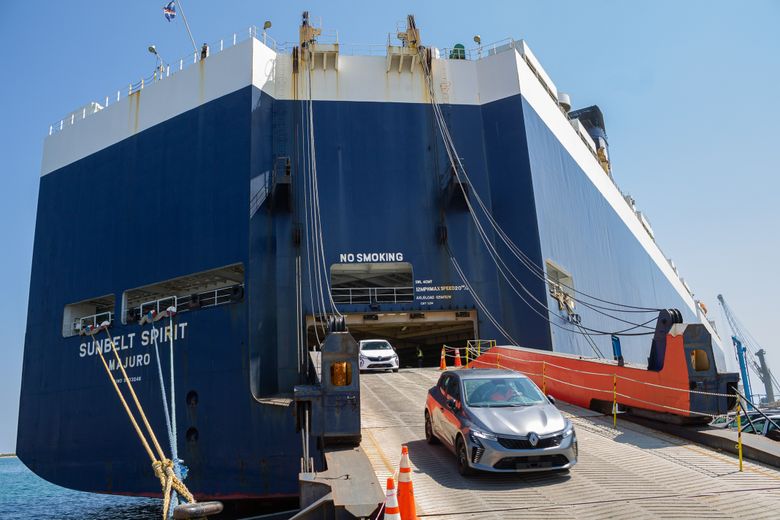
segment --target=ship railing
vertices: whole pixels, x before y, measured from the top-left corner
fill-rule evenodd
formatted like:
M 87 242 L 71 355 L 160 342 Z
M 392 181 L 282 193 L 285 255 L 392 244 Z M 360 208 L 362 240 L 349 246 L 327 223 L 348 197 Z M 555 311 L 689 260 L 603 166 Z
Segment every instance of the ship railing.
M 174 307 L 178 309 L 178 296 L 169 296 L 163 298 L 142 303 L 139 308 L 141 316 L 153 311 L 159 313 L 164 311 L 170 307 Z
M 270 186 L 271 180 L 269 180 L 270 177 L 266 172 L 264 180 L 261 187 L 257 192 L 253 194 L 250 200 L 250 218 L 254 215 L 266 199 L 270 190 Z
M 495 42 L 477 46 L 470 49 L 454 47 L 439 48 L 439 59 L 446 59 L 476 60 L 486 56 L 497 54 L 515 48 L 520 48 L 519 43 L 522 40 L 516 40 L 512 38 L 505 38 Z
M 175 307 L 178 313 L 184 312 L 198 308 L 205 308 L 218 306 L 230 303 L 234 301 L 236 289 L 245 287 L 243 283 L 228 286 L 206 291 L 197 292 L 192 295 L 176 296 L 168 296 L 155 300 L 148 301 L 135 308 L 141 316 L 151 311 L 158 313 L 162 312 L 171 307 Z M 193 300 L 197 300 L 197 305 L 193 305 Z
M 88 326 L 98 327 L 102 323 L 107 321 L 112 324 L 114 315 L 113 312 L 105 311 L 82 317 L 73 322 L 72 329 L 73 327 L 74 332 L 79 332 L 83 330 Z
M 332 288 L 331 293 L 335 304 L 361 304 L 384 303 L 410 303 L 414 301 L 414 287 L 351 287 L 349 288 Z
M 343 55 L 360 56 L 386 56 L 387 52 L 387 45 L 381 44 L 339 44 L 339 53 Z
M 227 304 L 233 301 L 234 288 L 238 286 L 231 286 L 200 293 L 198 295 L 199 304 L 200 308 L 211 307 Z M 243 283 L 238 285 L 243 287 Z
M 112 94 L 91 102 L 50 125 L 48 136 L 63 130 L 92 115 L 142 90 L 149 85 L 162 80 L 202 60 L 202 49 L 187 54 L 178 59 L 169 62 L 165 61 L 158 64 L 150 75 L 129 83 Z M 235 32 L 230 36 L 208 44 L 208 55 L 211 56 L 248 39 L 253 38 L 257 39 L 277 52 L 280 46 L 275 40 L 264 31 L 253 25 L 249 27 L 245 31 Z

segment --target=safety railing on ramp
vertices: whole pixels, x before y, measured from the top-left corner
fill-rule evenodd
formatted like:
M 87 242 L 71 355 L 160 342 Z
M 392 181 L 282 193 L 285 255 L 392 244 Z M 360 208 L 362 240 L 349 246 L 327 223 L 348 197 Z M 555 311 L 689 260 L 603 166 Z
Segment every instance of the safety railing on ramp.
M 484 340 L 470 340 L 464 349 L 443 345 L 441 368 L 452 367 L 493 368 L 514 370 L 523 374 L 530 378 L 542 389 L 543 393 L 548 394 L 548 383 L 555 383 L 575 389 L 591 391 L 603 396 L 605 402 L 612 402 L 611 413 L 613 420 L 613 427 L 617 429 L 617 418 L 620 412 L 620 405 L 627 406 L 647 405 L 667 410 L 674 413 L 714 418 L 713 414 L 673 406 L 651 400 L 647 395 L 653 395 L 653 391 L 674 392 L 734 399 L 737 404 L 737 417 L 744 408 L 743 402 L 750 404 L 739 392 L 733 394 L 703 391 L 676 387 L 644 381 L 612 372 L 599 372 L 577 369 L 544 360 L 536 360 L 528 359 L 502 351 L 494 350 L 496 341 Z M 604 383 L 596 386 L 590 386 L 569 380 L 576 374 L 593 377 Z M 739 465 L 742 472 L 742 425 L 737 422 Z M 651 391 L 641 397 L 635 396 L 638 385 L 648 387 Z M 452 359 L 455 363 L 447 364 L 446 359 Z

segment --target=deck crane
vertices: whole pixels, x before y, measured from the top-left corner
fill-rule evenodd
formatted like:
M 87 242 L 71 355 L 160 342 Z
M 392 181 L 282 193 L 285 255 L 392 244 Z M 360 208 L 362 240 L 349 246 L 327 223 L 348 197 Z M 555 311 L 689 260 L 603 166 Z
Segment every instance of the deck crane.
M 752 337 L 746 329 L 740 323 L 722 295 L 716 297 L 720 303 L 727 321 L 733 333 L 732 340 L 735 347 L 742 377 L 745 396 L 752 400 L 752 395 L 748 368 L 752 369 L 763 383 L 765 388 L 767 404 L 775 401 L 774 386 L 780 387 L 769 369 L 765 359 L 765 351 Z M 757 357 L 758 363 L 752 359 Z M 749 359 L 747 354 L 752 355 Z

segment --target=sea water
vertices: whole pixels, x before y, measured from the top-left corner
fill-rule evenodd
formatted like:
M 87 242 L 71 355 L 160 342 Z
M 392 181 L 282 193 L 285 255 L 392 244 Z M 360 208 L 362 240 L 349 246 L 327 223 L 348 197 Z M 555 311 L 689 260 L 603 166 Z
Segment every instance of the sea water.
M 42 479 L 33 473 L 16 457 L 0 458 L 0 520 L 32 519 L 71 520 L 142 520 L 160 518 L 162 500 L 105 495 L 74 491 L 57 486 Z

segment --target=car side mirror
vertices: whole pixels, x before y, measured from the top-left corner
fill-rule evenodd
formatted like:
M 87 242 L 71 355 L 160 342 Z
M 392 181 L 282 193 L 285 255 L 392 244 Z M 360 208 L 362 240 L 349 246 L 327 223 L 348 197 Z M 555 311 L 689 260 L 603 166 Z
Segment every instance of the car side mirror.
M 455 400 L 450 398 L 450 399 L 447 400 L 447 405 L 450 410 L 454 412 L 457 410 L 457 405 Z
M 552 395 L 548 395 L 547 397 L 550 403 L 551 404 L 555 406 L 556 405 L 556 401 L 554 397 Z

